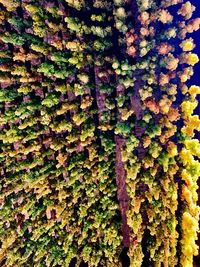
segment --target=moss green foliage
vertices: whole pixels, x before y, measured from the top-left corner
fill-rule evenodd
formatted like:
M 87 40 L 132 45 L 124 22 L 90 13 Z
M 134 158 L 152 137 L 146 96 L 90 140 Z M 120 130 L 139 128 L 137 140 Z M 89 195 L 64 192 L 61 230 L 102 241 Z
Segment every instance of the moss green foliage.
M 0 0 L 1 7 L 0 60 L 0 179 L 0 266 L 13 267 L 58 267 L 79 266 L 83 261 L 90 267 L 119 267 L 123 265 L 120 256 L 124 246 L 128 247 L 130 267 L 153 266 L 158 267 L 192 267 L 193 255 L 197 255 L 198 209 L 197 181 L 200 171 L 200 145 L 195 136 L 196 131 L 200 131 L 199 116 L 192 113 L 197 106 L 196 96 L 200 93 L 200 88 L 194 85 L 188 88 L 187 83 L 193 72 L 193 67 L 198 61 L 198 56 L 191 52 L 195 46 L 193 39 L 185 36 L 200 28 L 200 19 L 191 19 L 194 8 L 188 0 L 185 4 L 177 0 L 162 1 L 82 0 L 52 0 L 38 1 Z M 178 21 L 173 17 L 169 9 L 173 5 L 177 13 Z M 181 96 L 180 101 L 176 101 L 177 94 Z

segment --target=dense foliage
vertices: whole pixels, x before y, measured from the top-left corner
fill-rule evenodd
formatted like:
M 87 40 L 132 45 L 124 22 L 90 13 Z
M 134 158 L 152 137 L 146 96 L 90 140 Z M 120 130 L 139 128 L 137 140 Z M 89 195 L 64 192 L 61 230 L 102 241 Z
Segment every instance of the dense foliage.
M 197 189 L 197 182 L 200 172 L 200 144 L 196 136 L 200 128 L 200 119 L 194 112 L 197 105 L 196 95 L 200 93 L 200 87 L 193 85 L 189 86 L 188 82 L 193 73 L 193 66 L 199 61 L 198 57 L 193 51 L 195 44 L 190 34 L 200 29 L 200 18 L 193 18 L 194 7 L 189 1 L 177 0 L 128 0 L 0 0 L 0 85 L 0 206 L 0 266 L 9 267 L 58 266 L 67 267 L 74 262 L 78 267 L 83 260 L 90 267 L 122 267 L 120 257 L 123 247 L 127 247 L 131 267 L 149 266 L 162 267 L 193 267 L 193 256 L 198 254 L 197 240 L 199 211 Z

